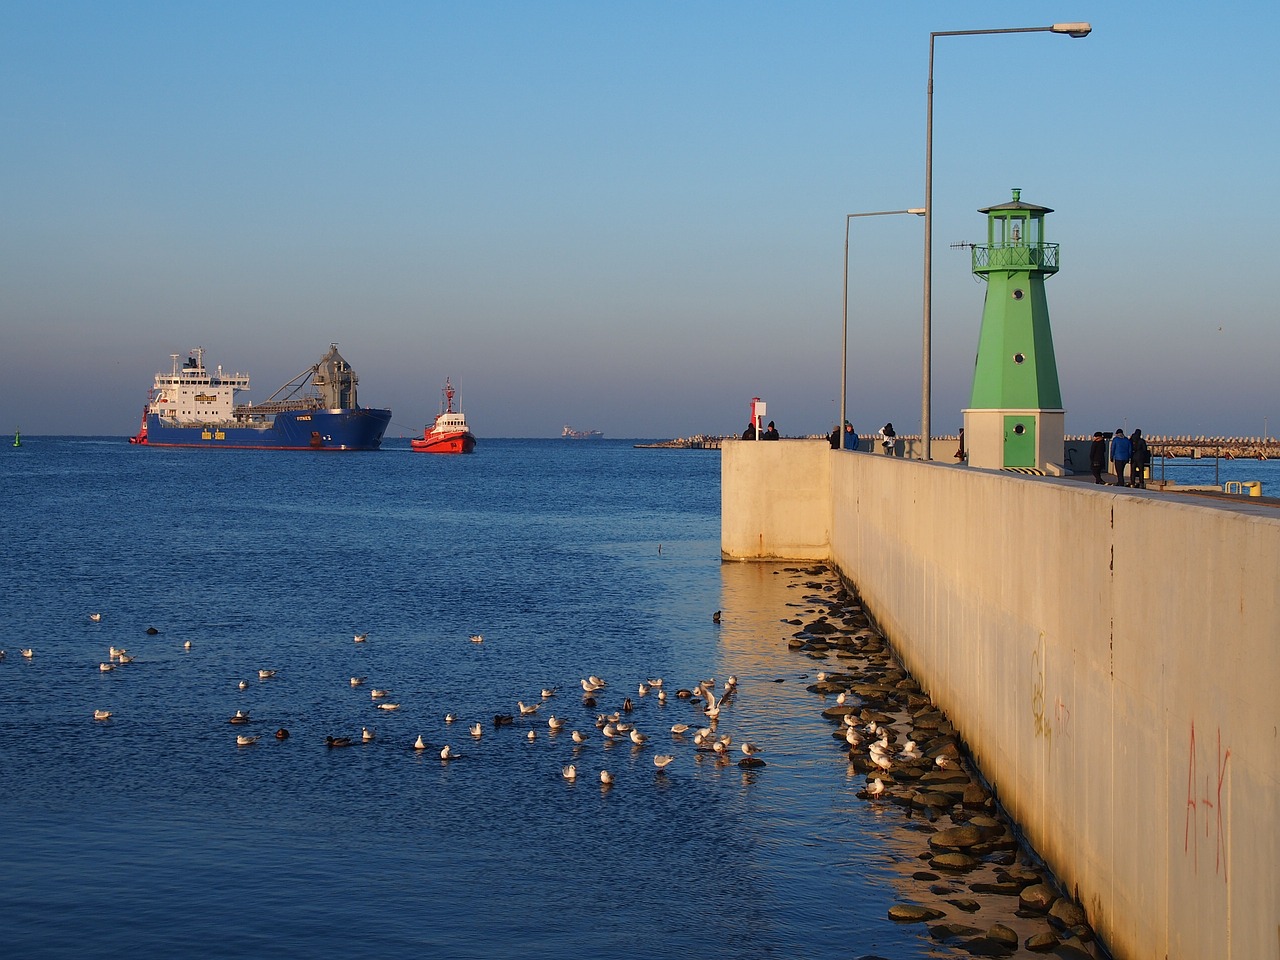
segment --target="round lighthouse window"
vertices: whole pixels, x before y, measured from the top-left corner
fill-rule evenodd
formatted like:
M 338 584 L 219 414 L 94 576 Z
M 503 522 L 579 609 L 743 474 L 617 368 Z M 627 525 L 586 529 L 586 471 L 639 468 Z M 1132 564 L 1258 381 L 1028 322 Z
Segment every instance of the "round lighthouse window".
M 1023 353 L 1019 352 L 1014 354 L 1013 359 L 1016 364 L 1022 364 L 1026 359 Z
M 1024 297 L 1024 291 L 1021 289 L 1014 289 L 1012 292 L 1012 298 L 1016 301 L 1021 301 Z

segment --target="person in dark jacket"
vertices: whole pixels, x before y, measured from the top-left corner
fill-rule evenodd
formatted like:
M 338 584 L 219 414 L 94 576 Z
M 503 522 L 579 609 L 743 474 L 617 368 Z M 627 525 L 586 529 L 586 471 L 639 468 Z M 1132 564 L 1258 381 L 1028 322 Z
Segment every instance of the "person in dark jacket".
M 741 439 L 744 440 L 753 440 L 757 439 L 757 428 L 755 422 L 751 421 L 743 432 Z
M 1126 486 L 1126 479 L 1125 475 L 1132 453 L 1131 441 L 1125 436 L 1122 429 L 1116 428 L 1110 447 L 1110 455 L 1117 479 L 1114 485 L 1121 486 Z
M 1143 437 L 1140 429 L 1135 428 L 1130 437 L 1131 447 L 1131 486 L 1137 488 L 1145 488 L 1145 468 L 1151 462 L 1147 440 Z
M 771 420 L 768 425 L 761 438 L 763 440 L 777 440 L 781 438 L 776 428 L 775 422 Z
M 1103 433 L 1095 430 L 1089 453 L 1091 471 L 1096 484 L 1103 484 L 1102 473 L 1105 468 L 1107 460 L 1107 443 Z

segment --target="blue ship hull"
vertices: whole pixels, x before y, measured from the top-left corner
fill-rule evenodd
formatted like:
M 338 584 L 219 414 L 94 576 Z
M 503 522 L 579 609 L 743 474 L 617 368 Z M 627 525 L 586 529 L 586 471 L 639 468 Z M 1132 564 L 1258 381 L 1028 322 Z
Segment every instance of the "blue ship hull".
M 260 426 L 225 424 L 202 426 L 167 426 L 157 414 L 148 414 L 144 438 L 138 441 L 149 446 L 249 449 L 320 450 L 378 450 L 391 417 L 391 411 L 386 409 L 360 408 L 336 410 L 318 410 L 277 413 L 271 423 Z

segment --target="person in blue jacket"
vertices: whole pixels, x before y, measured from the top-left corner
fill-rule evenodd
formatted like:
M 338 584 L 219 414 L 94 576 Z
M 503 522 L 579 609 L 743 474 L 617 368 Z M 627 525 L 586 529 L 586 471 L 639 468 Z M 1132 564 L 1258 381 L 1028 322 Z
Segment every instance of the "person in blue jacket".
M 1115 486 L 1126 486 L 1125 473 L 1131 457 L 1132 449 L 1131 441 L 1125 436 L 1122 429 L 1116 428 L 1110 447 L 1110 457 L 1113 463 L 1116 479 Z

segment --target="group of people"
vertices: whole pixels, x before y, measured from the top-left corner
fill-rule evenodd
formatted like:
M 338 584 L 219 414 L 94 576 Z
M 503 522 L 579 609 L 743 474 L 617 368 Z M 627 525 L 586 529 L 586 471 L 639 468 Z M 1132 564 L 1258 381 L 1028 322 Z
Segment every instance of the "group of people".
M 779 440 L 780 436 L 775 426 L 775 422 L 771 420 L 768 424 L 767 428 L 759 431 L 758 439 L 763 440 Z M 742 435 L 741 439 L 746 440 L 752 440 L 757 439 L 757 424 L 750 421 Z
M 1145 488 L 1146 468 L 1150 462 L 1150 454 L 1147 443 L 1140 429 L 1135 428 L 1130 436 L 1126 437 L 1122 429 L 1117 428 L 1112 436 L 1096 430 L 1090 449 L 1090 464 L 1095 483 L 1104 484 L 1102 474 L 1109 459 L 1116 478 L 1113 485 Z M 1126 471 L 1130 477 L 1126 481 Z

